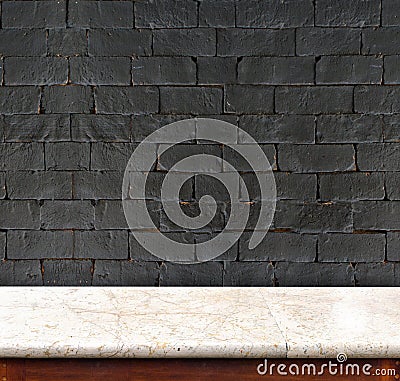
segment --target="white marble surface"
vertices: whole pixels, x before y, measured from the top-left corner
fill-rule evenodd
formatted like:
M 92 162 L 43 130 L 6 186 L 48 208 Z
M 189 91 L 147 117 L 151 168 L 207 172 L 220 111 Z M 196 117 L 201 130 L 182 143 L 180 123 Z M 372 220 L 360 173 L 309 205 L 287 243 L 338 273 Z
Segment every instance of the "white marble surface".
M 341 351 L 351 357 L 400 357 L 400 305 L 399 290 L 395 288 L 198 288 L 81 287 L 1 287 L 0 292 L 0 357 L 266 357 L 335 357 Z

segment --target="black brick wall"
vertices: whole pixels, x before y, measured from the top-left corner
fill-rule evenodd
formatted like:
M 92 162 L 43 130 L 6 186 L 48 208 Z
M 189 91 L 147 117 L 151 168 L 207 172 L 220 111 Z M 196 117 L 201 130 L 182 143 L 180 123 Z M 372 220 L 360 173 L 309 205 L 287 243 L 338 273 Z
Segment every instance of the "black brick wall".
M 304 285 L 345 286 L 400 285 L 400 1 L 394 0 L 220 0 L 60 1 L 1 1 L 0 58 L 0 285 L 128 285 L 297 286 Z M 130 233 L 121 208 L 121 183 L 126 162 L 139 142 L 153 130 L 174 121 L 200 115 L 223 119 L 249 132 L 260 143 L 274 168 L 279 199 L 271 231 L 256 250 L 247 249 L 251 227 L 257 217 L 257 186 L 254 178 L 226 147 L 202 144 L 200 151 L 230 159 L 243 176 L 254 200 L 249 229 L 227 253 L 213 261 L 196 265 L 165 263 L 143 250 Z M 187 183 L 181 193 L 187 213 L 196 213 L 196 201 L 207 192 L 218 198 L 219 214 L 204 231 L 189 233 L 170 223 L 161 209 L 159 188 L 166 170 L 176 159 L 200 150 L 193 143 L 176 147 L 172 154 L 163 156 L 147 184 L 150 210 L 162 230 L 175 239 L 186 242 L 202 242 L 222 230 L 229 208 L 224 191 L 210 179 L 200 177 Z

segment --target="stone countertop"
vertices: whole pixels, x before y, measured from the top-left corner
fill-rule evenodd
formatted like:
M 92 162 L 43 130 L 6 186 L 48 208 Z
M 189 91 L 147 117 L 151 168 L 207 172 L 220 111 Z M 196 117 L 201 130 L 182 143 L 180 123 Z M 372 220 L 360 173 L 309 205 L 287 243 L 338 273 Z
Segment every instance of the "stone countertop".
M 351 357 L 400 357 L 400 301 L 398 288 L 189 288 L 106 287 L 0 287 L 0 357 L 140 357 L 144 358 L 181 357 L 230 357 L 235 358 L 254 357 L 265 358 L 282 357 L 299 358 L 315 357 L 324 358 L 335 357 L 342 352 Z

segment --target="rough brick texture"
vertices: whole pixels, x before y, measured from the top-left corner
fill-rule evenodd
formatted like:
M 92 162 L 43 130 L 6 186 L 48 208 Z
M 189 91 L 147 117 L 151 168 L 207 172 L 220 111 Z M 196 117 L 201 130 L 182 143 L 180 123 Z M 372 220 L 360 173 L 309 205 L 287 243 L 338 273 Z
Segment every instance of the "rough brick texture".
M 400 10 L 399 0 L 235 0 L 15 1 L 3 0 L 0 9 L 0 285 L 265 286 L 400 286 Z M 141 247 L 129 230 L 122 210 L 121 191 L 124 169 L 132 152 L 146 136 L 169 123 L 198 116 L 220 119 L 239 126 L 259 143 L 274 170 L 277 192 L 277 206 L 270 232 L 257 248 L 249 250 L 249 242 L 262 202 L 258 183 L 247 162 L 228 147 L 200 140 L 192 140 L 161 154 L 154 145 L 147 154 L 155 160 L 146 185 L 147 207 L 155 225 L 172 239 L 186 243 L 201 243 L 219 234 L 230 215 L 230 196 L 218 180 L 200 175 L 185 182 L 179 195 L 183 211 L 192 216 L 199 214 L 199 199 L 209 193 L 217 200 L 217 216 L 204 228 L 191 232 L 171 222 L 162 207 L 160 189 L 168 168 L 191 154 L 206 153 L 229 161 L 245 180 L 235 188 L 243 201 L 250 201 L 250 218 L 244 233 L 227 252 L 209 262 L 194 265 L 170 263 L 154 256 Z M 245 134 L 238 134 L 238 143 L 249 143 Z M 244 185 L 249 191 L 249 199 L 244 200 Z

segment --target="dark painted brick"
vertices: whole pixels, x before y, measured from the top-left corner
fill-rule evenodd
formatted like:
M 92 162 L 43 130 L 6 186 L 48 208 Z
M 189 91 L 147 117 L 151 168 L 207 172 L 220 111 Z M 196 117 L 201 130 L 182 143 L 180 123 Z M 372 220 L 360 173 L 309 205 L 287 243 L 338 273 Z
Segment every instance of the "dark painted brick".
M 396 55 L 397 56 L 388 56 L 384 58 L 384 80 L 385 84 L 400 84 L 400 56 Z
M 387 235 L 387 260 L 392 261 L 400 261 L 400 232 L 388 232 Z
M 39 88 L 33 87 L 0 87 L 0 113 L 5 114 L 15 114 L 19 113 L 30 114 L 37 114 L 39 109 L 40 93 Z
M 400 47 L 400 28 L 391 27 L 393 28 L 387 28 L 367 29 L 363 30 L 362 35 L 362 54 L 398 54 Z
M 39 260 L 30 260 L 22 261 L 0 261 L 0 285 L 9 286 L 38 286 L 42 285 L 42 278 L 40 262 Z
M 126 57 L 112 58 L 98 58 L 78 57 L 74 57 L 69 60 L 70 64 L 70 69 L 71 83 L 86 85 L 129 85 L 131 81 L 130 67 L 131 63 L 130 59 Z
M 172 28 L 197 27 L 197 3 L 193 0 L 152 0 L 154 1 L 134 2 L 135 6 L 135 27 L 140 28 Z
M 142 55 L 146 56 L 151 54 L 152 35 L 150 31 L 146 30 L 115 30 L 89 30 L 88 47 L 89 55 L 96 56 L 125 56 Z
M 235 26 L 235 3 L 230 0 L 202 0 L 199 4 L 199 27 L 214 27 L 218 28 L 233 27 Z
M 354 214 L 354 225 L 355 229 L 368 230 L 366 229 L 377 230 L 400 230 L 400 221 L 398 217 L 400 212 L 400 202 L 392 201 L 361 201 L 353 204 Z
M 157 88 L 144 86 L 136 87 L 116 87 L 107 86 L 98 88 L 95 93 L 96 107 L 98 113 L 103 114 L 131 114 L 136 112 L 139 113 L 150 113 L 158 112 L 159 98 L 159 93 Z
M 355 173 L 337 174 L 324 174 L 320 175 L 319 187 L 320 191 L 320 199 L 324 201 L 341 200 L 382 200 L 385 196 L 383 174 L 365 172 L 367 173 L 353 172 Z
M 400 115 L 394 114 L 392 115 L 386 115 L 383 117 L 384 127 L 384 134 L 383 132 L 385 142 L 400 142 L 400 132 L 399 128 L 400 122 Z
M 133 28 L 133 4 L 129 1 L 79 1 L 73 1 L 68 3 L 68 24 L 70 27 L 89 28 Z
M 237 61 L 235 57 L 200 57 L 197 59 L 198 71 L 198 84 L 231 84 L 236 83 L 236 61 Z
M 240 114 L 254 114 L 273 113 L 274 105 L 274 88 L 266 86 L 237 85 L 239 86 L 227 86 L 225 90 L 225 111 Z
M 318 241 L 318 260 L 321 262 L 374 262 L 383 261 L 385 257 L 385 251 L 386 239 L 385 234 L 326 234 L 324 235 L 320 235 Z
M 0 143 L 0 168 L 4 170 L 44 170 L 44 154 L 43 145 L 39 143 Z
M 289 263 L 281 262 L 276 265 L 275 273 L 276 281 L 279 286 L 328 286 L 354 286 L 354 270 L 351 266 L 346 264 L 310 263 Z
M 353 114 L 349 114 L 347 115 L 321 115 L 317 117 L 317 133 L 316 135 L 318 143 L 347 143 L 370 142 L 381 142 L 383 137 L 382 135 L 383 129 L 383 121 L 381 116 Z
M 382 0 L 382 25 L 387 26 L 399 26 L 400 24 L 400 8 L 397 0 Z
M 247 28 L 277 28 L 294 27 L 309 26 L 313 25 L 314 19 L 314 11 L 313 2 L 310 0 L 293 1 L 289 0 L 274 0 L 270 1 L 254 0 L 248 1 L 239 1 L 237 4 L 237 26 Z
M 273 286 L 273 268 L 271 264 L 264 262 L 246 262 L 242 263 L 236 262 L 226 262 L 224 267 L 224 271 L 223 282 L 224 286 L 239 286 L 243 287 L 260 286 Z
M 75 258 L 111 259 L 128 259 L 128 232 L 124 231 L 78 231 L 74 233 L 75 237 Z
M 360 50 L 361 38 L 360 31 L 356 29 L 344 28 L 299 28 L 296 33 L 296 53 L 301 56 L 332 55 L 359 54 Z
M 347 145 L 295 145 L 283 144 L 278 146 L 278 165 L 280 169 L 284 171 L 303 172 L 326 172 L 347 171 L 351 171 L 355 170 L 355 154 L 353 146 L 349 144 Z
M 216 52 L 216 32 L 212 29 L 172 29 L 170 30 L 167 29 L 163 30 L 157 30 L 153 32 L 153 45 L 154 55 L 167 56 L 213 56 Z
M 355 108 L 355 112 L 377 114 L 388 114 L 400 112 L 400 88 L 392 86 L 360 86 L 355 88 L 354 98 Z
M 61 142 L 63 143 L 47 143 L 45 146 L 46 170 L 88 170 L 90 162 L 90 145 L 85 143 Z
M 41 208 L 40 216 L 42 229 L 91 229 L 94 225 L 94 208 L 90 201 L 45 201 Z
M 7 234 L 7 259 L 32 259 L 55 258 L 72 258 L 73 254 L 73 236 L 71 231 L 9 231 Z
M 399 269 L 397 264 L 389 263 L 382 263 L 368 264 L 357 264 L 356 269 L 355 275 L 358 286 L 373 286 L 377 287 L 384 286 L 399 286 L 400 284 Z
M 316 0 L 315 7 L 316 7 L 315 20 L 315 25 L 322 26 L 346 26 L 355 27 L 376 26 L 380 26 L 380 0 L 354 0 L 350 2 L 346 0 Z
M 196 63 L 189 57 L 140 57 L 133 59 L 132 68 L 132 79 L 134 85 L 151 84 L 161 85 L 182 84 L 196 84 Z
M 45 87 L 43 92 L 42 105 L 46 113 L 63 113 L 67 112 L 72 113 L 90 113 L 93 107 L 93 95 L 90 87 L 80 86 L 52 86 L 50 87 Z
M 280 56 L 278 55 L 287 56 L 294 55 L 295 49 L 295 38 L 293 30 L 272 30 L 256 29 L 252 30 L 240 29 L 235 29 L 222 29 L 218 30 L 218 42 L 217 51 L 219 56 Z
M 396 143 L 376 143 L 374 144 L 359 144 L 357 148 L 357 163 L 360 170 L 369 171 L 400 171 L 400 144 Z
M 352 111 L 353 103 L 353 87 L 319 86 L 321 87 L 281 87 L 277 88 L 275 96 L 275 106 L 277 112 L 288 113 L 308 114 L 333 113 L 348 113 Z
M 142 263 L 130 261 L 112 260 L 96 260 L 93 278 L 93 286 L 159 286 L 159 276 L 160 272 L 159 265 L 155 262 L 150 262 Z
M 5 178 L 5 173 L 1 172 L 0 173 L 0 199 L 4 199 L 6 196 L 6 187 L 5 182 L 6 176 Z
M 0 56 L 44 56 L 46 53 L 46 32 L 43 30 L 34 30 L 30 31 L 18 30 L 0 30 Z
M 0 235 L 0 258 L 1 262 L 5 257 L 6 249 L 6 234 L 5 232 L 1 232 Z
M 277 192 L 277 197 L 280 199 L 305 200 L 315 200 L 317 193 L 317 178 L 315 174 L 301 174 L 285 172 L 275 172 L 275 177 Z
M 253 172 L 253 170 L 247 160 L 243 159 L 241 155 L 234 150 L 229 148 L 228 146 L 223 146 L 223 158 L 229 163 L 238 171 Z M 260 144 L 259 147 L 261 148 L 270 164 L 272 169 L 276 169 L 276 151 L 274 145 L 270 144 Z
M 119 172 L 94 172 L 80 171 L 73 174 L 73 193 L 75 199 L 121 199 L 123 173 Z
M 384 174 L 385 178 L 385 186 L 387 197 L 390 200 L 400 200 L 400 172 L 387 172 Z
M 95 226 L 96 230 L 109 229 L 127 229 L 128 227 L 127 221 L 126 221 L 121 201 L 107 201 L 101 200 L 96 204 L 95 211 Z
M 92 276 L 93 266 L 92 261 L 88 260 L 43 260 L 43 277 L 44 285 L 49 286 L 90 286 L 92 282 Z
M 235 243 L 222 254 L 216 257 L 211 259 L 211 261 L 236 261 L 238 256 L 238 242 L 236 241 Z M 199 234 L 194 234 L 196 244 L 197 244 L 208 241 L 211 239 L 215 238 L 216 236 L 220 234 L 221 233 L 197 233 Z
M 0 200 L 0 229 L 39 229 L 40 225 L 40 213 L 39 204 L 35 201 L 20 201 Z
M 48 54 L 56 56 L 67 56 L 86 55 L 88 50 L 88 46 L 87 38 L 85 30 L 65 29 L 51 29 L 48 33 L 47 45 L 48 47 Z

